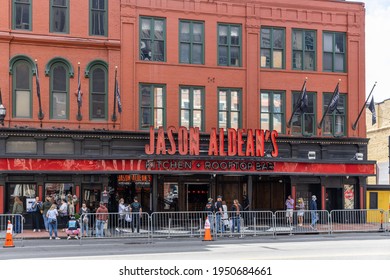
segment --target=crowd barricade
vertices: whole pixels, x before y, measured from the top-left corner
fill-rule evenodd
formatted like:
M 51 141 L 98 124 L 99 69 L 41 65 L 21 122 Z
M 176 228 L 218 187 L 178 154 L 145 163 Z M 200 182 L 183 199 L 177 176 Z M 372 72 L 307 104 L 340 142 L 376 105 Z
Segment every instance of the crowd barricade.
M 330 233 L 330 228 L 331 228 L 329 216 L 329 212 L 325 210 L 318 210 L 314 211 L 308 210 L 295 210 L 293 211 L 276 211 L 274 217 L 274 229 L 275 235 L 280 234 L 286 234 L 313 233 Z
M 150 238 L 150 221 L 148 213 L 142 213 L 128 212 L 126 213 L 107 213 L 109 214 L 94 213 L 82 214 L 79 219 L 80 229 L 80 235 L 81 239 L 86 238 L 122 238 L 143 237 Z M 103 218 L 107 217 L 107 219 Z
M 12 223 L 13 233 L 13 240 L 16 241 L 21 241 L 21 246 L 23 246 L 23 241 L 24 223 L 24 219 L 23 215 L 19 214 L 0 214 L 0 242 L 4 244 L 4 243 L 6 236 L 8 224 L 8 220 Z M 20 232 L 15 232 L 18 230 Z
M 331 232 L 371 232 L 386 231 L 386 219 L 388 219 L 385 211 L 381 209 L 362 209 L 358 210 L 352 209 L 345 209 L 343 210 L 333 210 L 330 212 L 331 226 Z

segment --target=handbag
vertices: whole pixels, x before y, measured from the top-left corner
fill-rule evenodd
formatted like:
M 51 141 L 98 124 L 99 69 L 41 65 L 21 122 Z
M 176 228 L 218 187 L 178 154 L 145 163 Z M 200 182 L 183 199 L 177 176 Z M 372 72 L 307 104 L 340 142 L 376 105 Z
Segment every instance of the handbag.
M 56 224 L 56 219 L 50 219 L 49 223 L 52 224 Z
M 132 222 L 132 215 L 127 213 L 125 217 L 125 221 L 128 222 Z

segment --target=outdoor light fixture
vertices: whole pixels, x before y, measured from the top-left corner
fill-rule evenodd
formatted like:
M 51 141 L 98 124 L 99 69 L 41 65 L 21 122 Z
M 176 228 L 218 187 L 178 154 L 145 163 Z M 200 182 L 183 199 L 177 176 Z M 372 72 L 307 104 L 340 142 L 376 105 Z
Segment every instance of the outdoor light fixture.
M 311 160 L 315 160 L 316 158 L 316 152 L 314 151 L 309 151 L 308 154 L 308 159 Z
M 363 153 L 356 153 L 355 156 L 355 160 L 363 160 Z
M 0 90 L 0 122 L 2 126 L 4 125 L 4 121 L 6 114 L 6 109 L 3 104 L 2 102 L 1 89 Z

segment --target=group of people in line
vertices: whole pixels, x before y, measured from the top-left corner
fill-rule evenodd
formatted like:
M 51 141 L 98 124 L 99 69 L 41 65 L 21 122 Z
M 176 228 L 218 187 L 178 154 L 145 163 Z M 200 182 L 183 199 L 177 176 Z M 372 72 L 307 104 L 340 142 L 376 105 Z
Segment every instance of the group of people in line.
M 211 230 L 213 231 L 215 225 L 215 232 L 220 233 L 224 233 L 230 229 L 231 233 L 235 232 L 240 233 L 241 231 L 241 220 L 243 212 L 249 211 L 249 200 L 245 194 L 243 197 L 243 206 L 239 203 L 238 199 L 234 199 L 230 211 L 231 216 L 229 220 L 229 213 L 226 201 L 222 200 L 222 196 L 218 195 L 215 203 L 213 203 L 213 199 L 209 198 L 207 203 L 205 207 L 205 211 L 207 212 L 207 217 L 209 221 Z M 215 221 L 213 220 L 215 216 Z
M 305 208 L 306 209 L 304 201 L 302 197 L 298 198 L 297 204 L 295 206 L 294 201 L 290 194 L 285 201 L 286 209 L 286 213 L 287 223 L 291 226 L 293 223 L 293 218 L 294 208 L 297 208 L 298 226 L 303 228 Z M 310 228 L 315 230 L 316 229 L 316 225 L 319 219 L 318 216 L 317 207 L 317 203 L 316 201 L 317 199 L 315 195 L 312 195 L 311 201 L 309 203 L 309 208 L 311 216 L 311 221 Z

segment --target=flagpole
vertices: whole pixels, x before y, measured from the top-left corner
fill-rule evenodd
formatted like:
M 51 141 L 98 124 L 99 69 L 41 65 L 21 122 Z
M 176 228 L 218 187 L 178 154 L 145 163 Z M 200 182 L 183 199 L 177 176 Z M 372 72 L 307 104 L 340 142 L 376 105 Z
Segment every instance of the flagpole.
M 36 73 L 36 86 L 38 101 L 39 107 L 38 118 L 40 121 L 40 127 L 42 127 L 42 121 L 44 118 L 44 114 L 42 110 L 41 100 L 40 91 L 40 86 L 39 77 L 38 68 L 37 59 L 35 59 Z
M 331 103 L 334 97 L 337 92 L 336 90 L 334 91 L 329 103 L 325 112 L 323 115 L 321 120 L 317 127 L 319 128 L 317 129 L 321 129 L 322 125 L 323 122 L 329 110 L 330 106 L 329 106 Z M 341 79 L 339 79 L 339 81 L 336 87 L 336 88 L 339 92 L 339 84 L 341 81 Z
M 296 102 L 296 104 L 294 106 L 293 111 L 289 120 L 287 124 L 287 128 L 290 128 L 294 115 L 296 112 L 299 106 L 300 102 Z M 300 101 L 302 99 L 302 95 L 305 88 L 306 84 L 308 78 L 306 77 L 303 85 L 301 90 L 301 94 L 299 98 Z
M 117 121 L 116 110 L 116 98 L 117 82 L 117 66 L 115 66 L 115 75 L 114 96 L 114 106 L 113 110 L 112 121 L 114 122 L 113 124 L 114 129 L 115 127 L 115 122 Z
M 369 95 L 366 100 L 357 118 L 352 127 L 353 130 L 356 130 L 357 126 L 357 124 L 359 120 L 364 109 L 365 108 L 368 101 L 371 96 L 374 89 L 377 83 L 378 82 L 375 82 L 371 90 Z
M 81 89 L 80 72 L 80 62 L 78 62 L 78 81 L 77 98 L 78 107 L 77 120 L 80 122 L 82 120 L 81 109 L 81 93 Z M 79 124 L 79 129 L 80 127 L 80 123 Z

